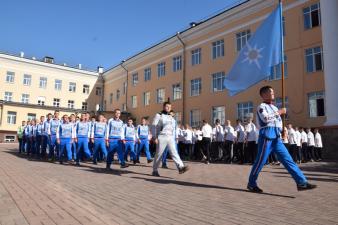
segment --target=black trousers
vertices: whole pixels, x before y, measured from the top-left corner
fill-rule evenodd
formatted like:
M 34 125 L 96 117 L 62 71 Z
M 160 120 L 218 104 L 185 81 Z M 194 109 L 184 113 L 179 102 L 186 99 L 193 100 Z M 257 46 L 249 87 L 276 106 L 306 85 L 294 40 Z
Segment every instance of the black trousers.
M 225 162 L 227 163 L 231 163 L 233 158 L 233 141 L 226 140 L 225 143 L 225 153 L 224 158 L 223 156 Z
M 314 153 L 314 146 L 308 146 L 307 148 L 308 160 L 315 160 Z
M 240 164 L 243 164 L 244 158 L 244 142 L 237 142 L 235 145 L 235 153 L 237 160 Z
M 210 161 L 210 150 L 211 138 L 203 137 L 202 142 L 202 151 L 203 155 L 205 155 L 207 159 L 207 161 L 211 162 Z
M 307 143 L 302 143 L 302 160 L 303 162 L 307 162 L 308 161 L 308 157 L 307 150 L 308 147 Z
M 252 163 L 254 162 L 257 150 L 255 149 L 257 148 L 256 143 L 255 141 L 249 141 L 248 143 L 247 141 L 247 145 L 245 149 L 245 162 L 248 163 Z
M 295 144 L 290 144 L 289 147 L 289 152 L 294 162 L 297 162 L 297 152 L 298 154 L 297 149 L 297 145 Z

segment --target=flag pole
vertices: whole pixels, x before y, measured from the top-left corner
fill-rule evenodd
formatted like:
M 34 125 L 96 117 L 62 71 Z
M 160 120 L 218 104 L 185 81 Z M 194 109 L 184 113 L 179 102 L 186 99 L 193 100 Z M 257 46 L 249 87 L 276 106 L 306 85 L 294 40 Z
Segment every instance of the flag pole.
M 283 14 L 282 5 L 282 0 L 279 0 L 280 10 L 280 16 L 281 16 L 280 20 L 281 40 L 281 60 L 281 77 L 282 95 L 282 108 L 285 108 L 285 82 L 284 65 L 284 50 L 283 29 L 283 17 L 282 12 Z M 282 133 L 283 138 L 285 134 L 284 130 L 285 124 L 285 114 L 283 114 L 282 117 L 282 127 L 283 125 Z

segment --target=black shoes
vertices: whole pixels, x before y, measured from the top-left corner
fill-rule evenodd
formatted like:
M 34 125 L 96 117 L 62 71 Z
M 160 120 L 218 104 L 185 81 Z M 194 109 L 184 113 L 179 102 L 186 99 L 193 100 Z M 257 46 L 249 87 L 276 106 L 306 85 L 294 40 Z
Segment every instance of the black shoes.
M 153 159 L 149 159 L 148 158 L 147 163 L 149 163 L 153 162 Z
M 162 168 L 164 169 L 168 169 L 168 166 L 166 164 L 162 164 Z
M 318 186 L 313 184 L 307 183 L 305 184 L 301 184 L 303 185 L 298 184 L 297 186 L 297 190 L 300 191 L 308 190 L 313 189 L 317 187 Z
M 121 168 L 126 168 L 130 166 L 128 164 L 124 164 L 119 167 Z
M 182 174 L 188 171 L 189 169 L 189 167 L 187 166 L 183 166 L 185 167 L 179 168 L 179 174 Z
M 160 173 L 159 175 L 158 171 L 153 171 L 152 174 L 152 176 L 159 177 L 160 177 Z
M 253 187 L 248 185 L 247 188 L 250 192 L 258 193 L 262 193 L 264 191 L 261 189 L 257 186 Z

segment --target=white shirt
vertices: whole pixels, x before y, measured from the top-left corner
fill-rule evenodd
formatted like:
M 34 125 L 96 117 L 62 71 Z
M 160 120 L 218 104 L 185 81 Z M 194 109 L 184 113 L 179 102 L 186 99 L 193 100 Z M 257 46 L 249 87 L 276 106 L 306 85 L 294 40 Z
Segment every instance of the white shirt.
M 290 144 L 293 144 L 291 145 L 297 144 L 297 139 L 296 141 L 297 136 L 296 138 L 296 133 L 294 129 L 293 128 L 289 128 L 291 129 L 288 129 L 288 140 Z
M 256 127 L 254 123 L 251 122 L 247 124 L 245 128 L 245 129 L 247 136 L 247 141 L 251 142 L 252 141 L 256 141 Z
M 213 135 L 216 142 L 223 142 L 224 138 L 224 131 L 222 126 L 220 125 L 216 125 L 213 129 Z
M 307 135 L 305 131 L 302 131 L 301 134 L 301 143 L 307 143 L 308 141 Z
M 239 125 L 236 126 L 235 130 L 237 133 L 237 142 L 241 142 L 240 143 L 244 142 L 245 138 L 245 133 L 244 128 L 243 126 L 239 124 Z
M 298 130 L 296 131 L 295 132 L 296 142 L 297 146 L 299 146 L 300 148 L 301 144 L 301 134 Z
M 235 137 L 236 139 L 236 134 L 234 129 L 231 125 L 229 126 L 225 126 L 224 129 L 225 136 L 225 140 L 232 141 L 234 141 Z
M 205 124 L 204 126 L 203 124 L 202 131 L 202 136 L 206 138 L 211 138 L 212 134 L 212 128 L 209 124 Z
M 307 135 L 308 139 L 308 145 L 310 146 L 314 146 L 315 145 L 314 136 L 312 132 L 310 130 Z
M 195 134 L 196 134 L 198 142 L 199 141 L 203 140 L 202 139 L 202 131 L 200 130 L 196 130 Z
M 193 133 L 190 129 L 187 129 L 183 130 L 184 139 L 184 143 L 187 144 L 191 144 L 192 142 L 193 137 Z
M 322 148 L 323 147 L 322 142 L 321 135 L 317 132 L 315 135 L 315 147 Z

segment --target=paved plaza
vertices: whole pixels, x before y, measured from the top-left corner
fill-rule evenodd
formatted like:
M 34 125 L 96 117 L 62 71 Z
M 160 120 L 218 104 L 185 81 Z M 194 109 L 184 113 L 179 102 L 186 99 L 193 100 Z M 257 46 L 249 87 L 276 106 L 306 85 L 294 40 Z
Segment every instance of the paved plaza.
M 124 169 L 120 169 L 117 164 L 113 166 L 114 170 L 109 173 L 105 171 L 103 164 L 95 165 L 88 163 L 83 163 L 81 167 L 29 160 L 17 154 L 16 144 L 0 144 L 0 224 L 101 224 L 219 224 L 319 224 L 323 225 L 332 224 L 338 224 L 338 163 L 325 162 L 306 164 L 301 166 L 308 179 L 319 186 L 317 189 L 301 192 L 297 192 L 295 184 L 282 166 L 268 166 L 264 168 L 259 181 L 261 187 L 266 193 L 258 194 L 247 192 L 246 187 L 250 166 L 246 165 L 203 164 L 195 162 L 188 163 L 192 169 L 185 174 L 179 175 L 173 163 L 169 164 L 170 169 L 160 169 L 161 177 L 151 177 L 151 164 L 146 164 L 144 158 L 142 164 Z

